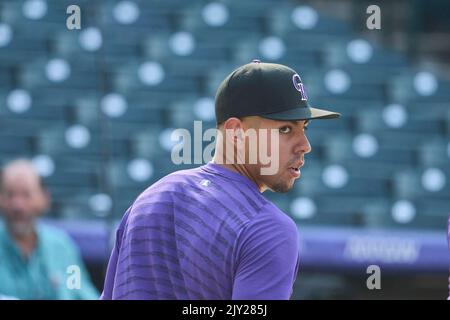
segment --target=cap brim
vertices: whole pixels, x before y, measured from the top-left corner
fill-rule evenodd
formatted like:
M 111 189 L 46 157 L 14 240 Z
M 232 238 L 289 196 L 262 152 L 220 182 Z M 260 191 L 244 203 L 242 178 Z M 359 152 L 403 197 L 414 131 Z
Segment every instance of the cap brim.
M 323 109 L 308 107 L 299 107 L 301 108 L 296 108 L 280 112 L 261 115 L 259 116 L 266 118 L 276 120 L 295 120 L 295 121 L 299 120 L 322 119 L 332 119 L 340 117 L 340 113 L 330 111 Z

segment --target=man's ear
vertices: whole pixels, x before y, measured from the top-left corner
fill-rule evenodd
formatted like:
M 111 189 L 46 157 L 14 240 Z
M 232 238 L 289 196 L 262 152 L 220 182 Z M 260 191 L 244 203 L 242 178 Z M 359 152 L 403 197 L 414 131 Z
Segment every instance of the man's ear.
M 239 118 L 233 117 L 228 119 L 223 123 L 223 128 L 226 129 L 231 130 L 235 130 L 241 128 L 243 128 L 243 124 L 241 120 Z
M 44 194 L 45 198 L 44 203 L 44 211 L 48 211 L 50 209 L 52 200 L 51 197 L 51 196 L 48 190 L 44 190 Z
M 237 118 L 233 117 L 228 119 L 224 122 L 223 127 L 225 131 L 225 136 L 228 132 L 232 133 L 233 138 L 235 143 L 237 139 L 242 140 L 243 136 L 243 131 L 244 127 L 242 121 Z
M 0 212 L 4 212 L 4 196 L 2 191 L 0 189 Z
M 51 203 L 51 196 L 49 192 L 45 189 L 43 189 L 42 192 L 41 198 L 38 205 L 38 214 L 40 215 L 46 212 L 50 209 Z

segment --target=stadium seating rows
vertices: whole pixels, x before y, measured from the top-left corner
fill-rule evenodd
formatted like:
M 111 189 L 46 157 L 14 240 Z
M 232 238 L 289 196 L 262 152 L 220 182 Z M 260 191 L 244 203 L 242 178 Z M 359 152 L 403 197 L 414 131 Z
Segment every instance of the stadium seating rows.
M 33 158 L 52 192 L 54 201 L 51 216 L 75 219 L 85 218 L 100 219 L 106 216 L 119 218 L 137 195 L 146 187 L 169 172 L 194 166 L 175 166 L 170 160 L 170 128 L 192 128 L 193 120 L 202 120 L 204 129 L 214 127 L 213 100 L 217 85 L 233 68 L 254 58 L 287 64 L 298 70 L 306 84 L 313 105 L 333 108 L 344 115 L 339 121 L 313 121 L 308 132 L 314 151 L 307 156 L 302 179 L 291 194 L 267 194 L 285 211 L 305 224 L 350 225 L 373 227 L 440 228 L 445 223 L 450 203 L 450 118 L 448 103 L 450 84 L 425 70 L 417 70 L 400 54 L 360 38 L 353 33 L 349 24 L 318 12 L 313 8 L 290 1 L 260 0 L 214 2 L 173 0 L 78 2 L 82 12 L 82 30 L 67 30 L 65 9 L 71 1 L 11 0 L 0 3 L 0 164 L 21 155 Z

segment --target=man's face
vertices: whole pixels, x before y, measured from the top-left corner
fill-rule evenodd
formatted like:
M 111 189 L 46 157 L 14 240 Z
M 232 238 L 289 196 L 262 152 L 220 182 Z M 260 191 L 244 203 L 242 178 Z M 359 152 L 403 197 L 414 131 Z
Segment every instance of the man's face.
M 39 178 L 34 174 L 27 170 L 18 170 L 13 169 L 4 172 L 0 194 L 0 207 L 12 232 L 18 235 L 30 232 L 32 226 L 36 217 L 46 209 L 48 202 L 48 197 L 46 193 L 42 188 L 39 182 Z
M 249 117 L 244 119 L 244 127 L 249 128 L 254 128 L 258 131 L 261 129 L 266 129 L 268 133 L 258 137 L 258 145 L 260 149 L 261 143 L 266 143 L 269 158 L 278 159 L 277 167 L 274 174 L 267 175 L 262 173 L 261 169 L 268 166 L 258 157 L 258 163 L 245 165 L 258 184 L 275 192 L 287 192 L 292 188 L 296 179 L 300 177 L 301 173 L 300 169 L 303 165 L 305 160 L 303 156 L 311 151 L 311 147 L 305 133 L 309 121 L 284 121 L 272 120 L 259 117 Z M 246 143 L 247 160 L 249 152 L 256 152 L 251 147 L 249 143 Z M 272 146 L 274 137 L 278 139 L 278 146 Z M 279 152 L 276 158 L 271 152 Z M 279 134 L 273 134 L 272 128 Z

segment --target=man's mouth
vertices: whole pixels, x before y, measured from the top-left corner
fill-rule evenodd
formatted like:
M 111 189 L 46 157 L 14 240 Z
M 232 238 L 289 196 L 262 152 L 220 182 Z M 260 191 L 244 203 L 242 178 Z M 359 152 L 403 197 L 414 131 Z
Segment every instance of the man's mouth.
M 289 167 L 289 171 L 293 177 L 298 178 L 300 175 L 300 169 L 303 165 L 304 164 L 303 162 L 301 163 L 297 166 L 295 166 Z

